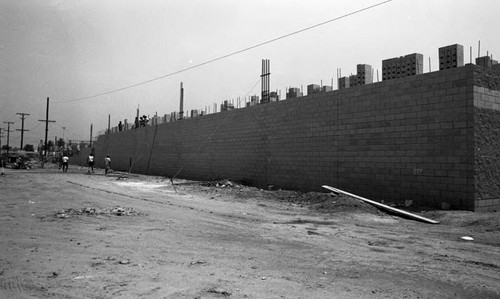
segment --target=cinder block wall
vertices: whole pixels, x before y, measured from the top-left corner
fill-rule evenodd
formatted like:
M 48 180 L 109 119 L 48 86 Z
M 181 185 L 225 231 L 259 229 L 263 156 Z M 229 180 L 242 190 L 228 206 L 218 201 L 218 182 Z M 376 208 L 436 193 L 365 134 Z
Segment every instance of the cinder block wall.
M 500 207 L 500 91 L 489 89 L 500 86 L 500 84 L 491 86 L 491 77 L 488 78 L 476 76 L 476 84 L 481 86 L 474 86 L 475 122 L 475 170 L 474 174 L 475 190 L 475 211 L 487 211 L 498 210 Z M 498 79 L 497 83 L 500 83 L 500 69 L 495 77 Z
M 445 201 L 454 209 L 474 210 L 481 206 L 476 201 L 475 182 L 476 174 L 474 118 L 478 114 L 474 99 L 484 91 L 495 102 L 499 97 L 497 93 L 474 88 L 474 65 L 463 67 L 318 94 L 159 125 L 99 136 L 95 149 L 98 166 L 102 166 L 104 156 L 109 152 L 115 169 L 135 172 L 202 180 L 229 179 L 263 187 L 271 185 L 281 188 L 309 191 L 322 190 L 321 185 L 326 184 L 366 197 L 387 202 L 410 200 L 420 204 L 428 204 L 438 207 Z M 493 190 L 485 196 L 499 199 L 499 190 Z M 498 200 L 489 202 L 488 210 L 498 204 Z

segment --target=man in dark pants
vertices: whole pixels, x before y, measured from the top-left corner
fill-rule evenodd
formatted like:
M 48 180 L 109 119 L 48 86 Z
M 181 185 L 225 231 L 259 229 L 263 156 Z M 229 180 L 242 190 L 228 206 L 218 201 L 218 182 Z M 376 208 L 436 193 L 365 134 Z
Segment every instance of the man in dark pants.
M 62 168 L 63 172 L 67 172 L 68 168 L 69 161 L 69 157 L 67 155 L 63 155 L 62 160 Z
M 94 157 L 93 153 L 90 153 L 90 154 L 87 159 L 88 166 L 89 166 L 88 170 L 88 174 L 90 174 L 94 173 Z
M 111 170 L 111 160 L 109 154 L 108 154 L 104 160 L 105 166 L 105 175 L 107 175 L 108 171 Z

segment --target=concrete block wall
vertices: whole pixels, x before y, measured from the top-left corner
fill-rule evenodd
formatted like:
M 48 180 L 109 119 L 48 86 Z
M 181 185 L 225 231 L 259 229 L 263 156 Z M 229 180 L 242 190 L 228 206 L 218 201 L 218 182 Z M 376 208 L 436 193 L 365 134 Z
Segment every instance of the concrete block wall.
M 475 169 L 474 173 L 475 191 L 475 211 L 496 211 L 500 210 L 500 90 L 493 90 L 487 87 L 478 86 L 474 86 L 474 94 L 475 140 L 474 144 Z M 476 82 L 480 85 L 489 86 L 492 82 L 484 77 L 482 82 Z M 497 77 L 500 78 L 500 70 Z
M 282 188 L 306 191 L 322 190 L 321 185 L 326 184 L 379 201 L 392 202 L 412 200 L 417 204 L 426 204 L 438 207 L 445 201 L 451 208 L 473 210 L 478 208 L 475 197 L 475 150 L 474 119 L 476 112 L 474 98 L 482 93 L 474 87 L 474 65 L 463 67 L 387 81 L 235 110 L 164 124 L 99 136 L 95 146 L 97 165 L 102 167 L 103 159 L 107 153 L 111 154 L 114 169 L 128 170 L 132 163 L 132 171 L 136 172 L 201 180 L 229 179 L 263 187 L 270 185 Z M 484 91 L 496 101 L 497 94 Z M 496 203 L 491 201 L 490 209 Z

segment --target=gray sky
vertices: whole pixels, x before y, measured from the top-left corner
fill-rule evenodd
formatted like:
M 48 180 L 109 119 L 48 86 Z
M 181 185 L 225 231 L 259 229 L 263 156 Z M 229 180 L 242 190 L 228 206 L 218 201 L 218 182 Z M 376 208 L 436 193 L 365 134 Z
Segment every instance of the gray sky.
M 428 61 L 430 56 L 432 72 L 438 69 L 438 47 L 459 43 L 464 46 L 465 63 L 469 63 L 470 46 L 476 58 L 480 39 L 482 55 L 493 54 L 494 59 L 500 56 L 500 42 L 497 31 L 500 26 L 500 0 L 395 0 L 376 7 L 224 59 L 136 87 L 97 97 L 92 96 L 157 78 L 356 11 L 384 1 L 380 0 L 359 0 L 355 1 L 323 0 L 105 0 L 0 0 L 0 127 L 6 129 L 5 121 L 15 121 L 10 130 L 21 129 L 21 118 L 15 113 L 30 113 L 26 119 L 24 144 L 35 144 L 44 137 L 45 124 L 38 120 L 45 119 L 46 98 L 50 97 L 50 119 L 57 121 L 49 126 L 49 139 L 65 134 L 65 139 L 89 139 L 90 124 L 94 123 L 94 132 L 106 129 L 109 113 L 113 127 L 122 119 L 133 120 L 139 104 L 141 114 L 162 115 L 179 109 L 179 84 L 183 81 L 185 92 L 185 110 L 204 108 L 226 100 L 260 93 L 260 83 L 251 90 L 260 77 L 262 59 L 271 59 L 271 90 L 280 90 L 283 98 L 286 87 L 316 84 L 330 85 L 340 67 L 344 76 L 356 72 L 356 64 L 367 63 L 380 72 L 382 60 L 417 52 L 424 55 L 425 72 L 429 71 Z M 20 131 L 10 133 L 10 145 L 20 146 Z M 2 144 L 6 144 L 6 134 L 2 134 Z

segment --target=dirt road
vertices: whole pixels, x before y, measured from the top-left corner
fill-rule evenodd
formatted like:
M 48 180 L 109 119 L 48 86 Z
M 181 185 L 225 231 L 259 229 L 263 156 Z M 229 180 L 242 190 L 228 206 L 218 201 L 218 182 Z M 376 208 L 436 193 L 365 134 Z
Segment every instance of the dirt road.
M 100 169 L 93 175 L 84 175 L 85 170 L 71 165 L 69 172 L 64 174 L 56 168 L 23 170 L 6 170 L 6 175 L 0 177 L 0 298 L 500 298 L 500 220 L 497 213 L 482 214 L 462 211 L 428 211 L 419 215 L 442 221 L 437 226 L 389 215 L 355 199 L 318 193 L 301 193 L 286 191 L 265 191 L 228 182 L 206 183 L 175 180 L 175 186 L 166 178 L 114 174 L 106 177 Z M 461 240 L 462 236 L 472 236 L 474 241 Z

